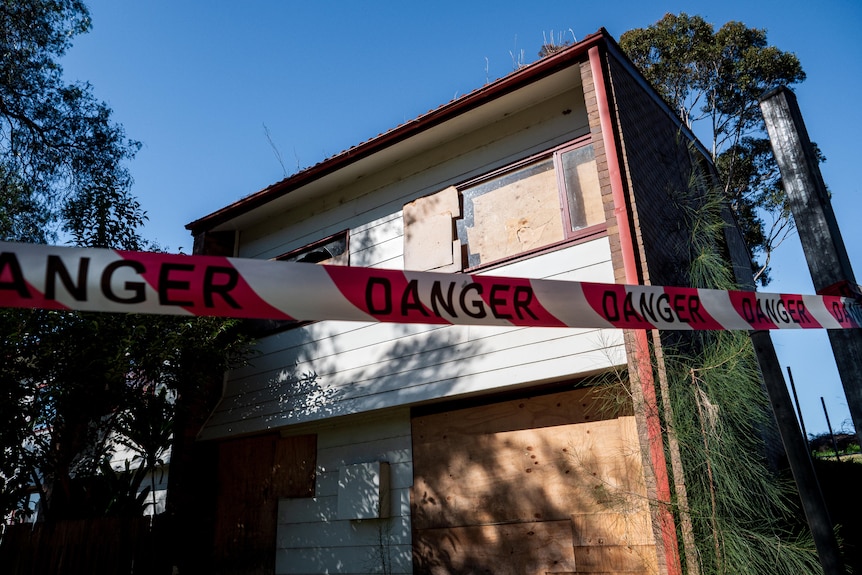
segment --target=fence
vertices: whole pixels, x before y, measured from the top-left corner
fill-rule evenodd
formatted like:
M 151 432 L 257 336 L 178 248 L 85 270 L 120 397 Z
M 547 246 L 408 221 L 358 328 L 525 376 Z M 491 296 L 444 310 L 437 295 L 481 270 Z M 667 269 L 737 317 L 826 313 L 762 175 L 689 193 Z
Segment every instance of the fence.
M 158 565 L 160 556 L 158 538 L 150 518 L 121 518 L 108 517 L 84 520 L 15 525 L 7 526 L 0 542 L 0 563 L 3 573 L 9 575 L 76 574 L 98 575 L 103 574 L 132 574 L 137 575 L 164 572 Z

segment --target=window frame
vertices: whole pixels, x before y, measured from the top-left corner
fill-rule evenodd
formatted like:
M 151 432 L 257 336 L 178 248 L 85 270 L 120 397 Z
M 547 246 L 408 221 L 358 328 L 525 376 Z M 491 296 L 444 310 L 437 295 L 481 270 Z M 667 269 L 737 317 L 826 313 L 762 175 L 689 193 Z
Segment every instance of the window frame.
M 511 262 L 558 250 L 570 245 L 586 242 L 605 234 L 607 230 L 607 216 L 602 222 L 571 231 L 571 215 L 562 163 L 562 155 L 567 152 L 593 144 L 591 136 L 586 135 L 506 165 L 456 185 L 462 205 L 462 218 L 464 213 L 463 198 L 463 191 L 548 159 L 552 159 L 556 182 L 563 230 L 563 239 L 540 247 L 472 266 L 468 265 L 469 259 L 469 244 L 461 243 L 464 265 L 461 272 L 466 273 L 502 266 Z
M 268 260 L 271 261 L 290 261 L 297 262 L 297 256 L 307 253 L 311 253 L 318 249 L 343 238 L 344 246 L 343 254 L 335 255 L 332 259 L 344 256 L 344 263 L 325 263 L 329 260 L 318 262 L 298 262 L 302 263 L 310 263 L 314 265 L 349 265 L 350 247 L 350 229 L 345 229 L 310 243 L 281 254 Z M 289 320 L 267 319 L 247 319 L 243 322 L 245 334 L 258 339 L 314 323 L 319 320 Z
M 273 261 L 293 261 L 298 262 L 297 256 L 306 253 L 310 254 L 316 250 L 343 238 L 344 246 L 344 253 L 333 256 L 333 258 L 345 255 L 349 263 L 341 264 L 327 264 L 326 260 L 312 263 L 321 263 L 325 265 L 349 265 L 350 243 L 350 238 L 349 229 L 345 229 L 310 243 L 281 254 L 270 259 Z M 308 262 L 299 262 L 301 263 L 310 263 Z

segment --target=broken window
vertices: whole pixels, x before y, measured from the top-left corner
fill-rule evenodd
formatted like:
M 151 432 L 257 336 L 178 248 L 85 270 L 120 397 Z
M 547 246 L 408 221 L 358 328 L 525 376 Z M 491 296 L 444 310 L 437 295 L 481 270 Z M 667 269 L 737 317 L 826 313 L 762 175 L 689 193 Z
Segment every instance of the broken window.
M 404 233 L 404 269 L 449 272 L 463 270 L 501 261 L 569 240 L 588 236 L 604 229 L 605 217 L 593 146 L 585 139 L 518 163 L 458 186 L 449 188 L 406 204 L 403 211 Z
M 283 261 L 313 263 L 322 263 L 328 265 L 349 265 L 348 232 L 346 230 L 273 258 L 278 261 Z
M 276 257 L 274 260 L 279 261 L 298 262 L 331 265 L 349 265 L 349 246 L 348 229 L 311 243 Z M 244 322 L 246 334 L 258 338 L 274 334 L 298 326 L 307 325 L 310 321 L 262 319 L 249 319 Z

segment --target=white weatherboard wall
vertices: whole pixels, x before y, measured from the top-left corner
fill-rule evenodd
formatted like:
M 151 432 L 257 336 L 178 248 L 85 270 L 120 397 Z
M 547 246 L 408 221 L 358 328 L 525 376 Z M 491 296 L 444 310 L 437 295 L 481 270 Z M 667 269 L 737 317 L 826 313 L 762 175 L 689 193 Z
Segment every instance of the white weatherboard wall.
M 544 328 L 443 326 L 322 321 L 260 339 L 249 365 L 228 374 L 223 398 L 200 435 L 205 440 L 279 429 L 284 433 L 316 433 L 318 437 L 317 480 L 314 498 L 286 499 L 279 502 L 276 573 L 298 575 L 325 573 L 410 573 L 412 569 L 409 493 L 413 481 L 410 406 L 577 378 L 626 363 L 620 330 Z M 590 134 L 578 69 L 573 69 L 511 96 L 518 105 L 508 109 L 499 100 L 422 134 L 316 180 L 280 199 L 265 219 L 239 228 L 238 256 L 269 259 L 347 229 L 349 233 L 349 261 L 352 266 L 404 269 L 403 205 Z M 614 282 L 608 238 L 589 240 L 491 270 L 492 275 L 584 281 Z M 354 504 L 361 489 L 340 489 L 338 476 L 351 477 L 353 470 L 388 463 L 390 510 L 388 519 L 339 519 L 339 491 Z
M 402 158 L 383 169 L 360 174 L 354 179 L 327 187 L 325 179 L 318 185 L 324 189 L 306 193 L 302 190 L 291 193 L 297 197 L 305 196 L 287 211 L 271 214 L 269 218 L 240 232 L 239 257 L 272 258 L 346 229 L 350 229 L 350 266 L 402 268 L 401 211 L 404 204 L 542 152 L 590 133 L 582 90 L 578 87 L 554 97 L 430 149 Z
M 625 363 L 621 331 L 594 329 L 450 326 L 320 322 L 262 339 L 250 365 L 231 373 L 222 400 L 201 435 L 207 439 L 255 432 L 339 416 L 511 388 L 591 374 Z M 495 269 L 497 275 L 605 282 L 614 281 L 607 238 L 602 238 Z
M 338 519 L 358 520 L 388 518 L 390 513 L 389 489 L 390 473 L 388 461 L 371 461 L 341 466 L 339 470 L 337 502 L 337 515 Z
M 410 507 L 409 493 L 413 480 L 409 409 L 398 409 L 379 414 L 373 419 L 346 418 L 337 423 L 303 430 L 318 433 L 317 479 L 314 498 L 284 499 L 279 502 L 276 561 L 276 574 L 305 575 L 327 573 L 369 574 L 386 572 L 397 574 L 412 573 Z M 339 499 L 340 491 L 339 478 L 345 468 L 354 470 L 359 464 L 382 462 L 388 463 L 389 489 L 389 518 L 355 520 L 339 519 Z
M 378 324 L 323 321 L 261 339 L 249 366 L 230 372 L 222 401 L 200 435 L 205 440 L 261 431 L 328 418 L 469 395 L 591 374 L 625 362 L 620 331 L 552 328 L 515 328 Z M 404 237 L 402 209 L 406 203 L 590 133 L 581 87 L 569 84 L 565 90 L 536 101 L 431 149 L 412 150 L 385 168 L 319 193 L 294 192 L 303 201 L 285 211 L 240 232 L 239 255 L 243 257 L 270 258 L 348 228 L 350 265 L 402 269 Z M 488 273 L 506 276 L 606 282 L 614 282 L 608 239 L 603 237 L 494 269 Z

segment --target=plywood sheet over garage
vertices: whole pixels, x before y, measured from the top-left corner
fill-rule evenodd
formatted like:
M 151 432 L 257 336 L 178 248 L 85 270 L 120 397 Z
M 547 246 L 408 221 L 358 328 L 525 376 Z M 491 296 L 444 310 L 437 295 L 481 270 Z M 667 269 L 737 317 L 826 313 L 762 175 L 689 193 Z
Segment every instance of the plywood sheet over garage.
M 588 390 L 582 389 L 413 418 L 414 484 L 412 495 L 414 538 L 414 562 L 418 573 L 490 572 L 519 574 L 624 572 L 629 573 L 655 572 L 656 559 L 650 514 L 633 415 L 606 418 L 601 411 L 602 400 Z

